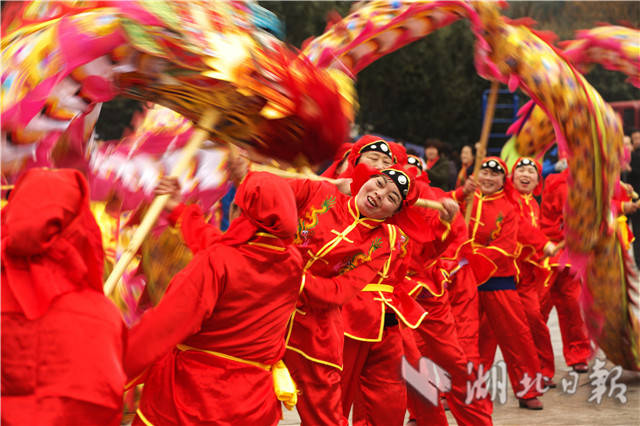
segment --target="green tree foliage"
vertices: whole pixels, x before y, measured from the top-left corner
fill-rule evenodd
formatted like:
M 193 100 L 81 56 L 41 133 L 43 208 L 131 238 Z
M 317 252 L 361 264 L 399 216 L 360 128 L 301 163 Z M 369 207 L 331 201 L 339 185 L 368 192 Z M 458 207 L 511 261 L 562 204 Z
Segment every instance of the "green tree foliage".
M 134 113 L 142 110 L 142 103 L 135 100 L 122 97 L 117 97 L 111 101 L 103 104 L 96 126 L 96 132 L 99 139 L 104 140 L 114 140 L 122 138 L 124 132 L 130 126 Z
M 420 145 L 429 137 L 437 137 L 456 146 L 477 140 L 479 132 L 470 129 L 480 129 L 481 123 L 481 92 L 489 87 L 489 83 L 477 75 L 473 63 L 473 36 L 466 22 L 460 21 L 438 31 L 425 38 L 382 58 L 359 73 L 357 86 L 361 107 L 357 119 L 361 128 L 372 128 L 377 132 Z
M 299 48 L 306 39 L 318 36 L 322 34 L 327 26 L 328 16 L 329 12 L 335 12 L 342 16 L 348 16 L 352 2 L 340 1 L 261 1 L 260 5 L 268 9 L 277 15 L 284 24 L 286 37 L 285 41 Z

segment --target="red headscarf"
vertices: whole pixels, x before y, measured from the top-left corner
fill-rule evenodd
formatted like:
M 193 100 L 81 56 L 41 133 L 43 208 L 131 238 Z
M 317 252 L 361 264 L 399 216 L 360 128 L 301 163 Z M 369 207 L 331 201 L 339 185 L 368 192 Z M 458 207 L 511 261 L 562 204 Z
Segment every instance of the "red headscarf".
M 43 315 L 56 297 L 80 289 L 91 288 L 102 293 L 103 251 L 100 230 L 89 208 L 89 194 L 88 185 L 84 177 L 79 171 L 70 169 L 32 169 L 25 173 L 18 181 L 9 198 L 9 202 L 2 212 L 2 311 L 21 312 L 29 319 L 35 319 Z
M 343 143 L 339 148 L 334 158 L 333 163 L 320 175 L 329 178 L 337 178 L 336 169 L 345 161 L 351 150 L 353 146 L 353 143 Z
M 514 164 L 510 177 L 511 182 L 513 183 L 514 173 L 516 169 L 522 160 L 529 160 L 535 166 L 538 176 L 538 184 L 533 190 L 533 194 L 537 196 L 541 194 L 543 185 L 542 168 L 541 164 L 533 158 L 529 157 L 520 157 Z
M 350 178 L 354 173 L 358 161 L 361 155 L 361 150 L 368 145 L 378 142 L 383 142 L 388 146 L 390 151 L 388 154 L 394 163 L 397 163 L 394 150 L 391 146 L 391 143 L 380 137 L 372 135 L 364 135 L 353 144 L 350 152 L 347 158 L 348 164 L 348 168 L 338 177 L 345 178 Z
M 227 245 L 237 245 L 245 243 L 258 231 L 265 231 L 285 241 L 293 238 L 297 231 L 297 210 L 295 198 L 293 191 L 289 185 L 284 179 L 267 172 L 250 172 L 245 178 L 237 190 L 234 201 L 241 210 L 241 215 L 231 223 L 228 230 L 212 243 L 221 243 Z
M 394 159 L 394 163 L 397 164 L 403 165 L 407 164 L 408 160 L 408 155 L 405 148 L 402 144 L 395 142 L 387 141 L 392 151 Z

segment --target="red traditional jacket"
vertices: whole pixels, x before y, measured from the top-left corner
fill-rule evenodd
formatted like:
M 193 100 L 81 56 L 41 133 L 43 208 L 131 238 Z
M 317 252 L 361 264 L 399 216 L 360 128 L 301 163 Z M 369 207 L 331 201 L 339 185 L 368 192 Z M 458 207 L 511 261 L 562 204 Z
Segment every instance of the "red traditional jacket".
M 380 286 L 391 269 L 390 256 L 397 239 L 397 228 L 382 221 L 359 216 L 354 197 L 348 197 L 331 184 L 306 180 L 290 180 L 295 194 L 298 208 L 298 231 L 295 243 L 303 257 L 305 274 L 298 306 L 291 322 L 287 338 L 287 348 L 300 354 L 309 360 L 342 369 L 344 330 L 341 308 L 343 304 L 363 290 L 379 296 Z M 378 309 L 382 310 L 382 304 L 378 302 Z
M 404 283 L 404 278 L 407 272 L 411 256 L 409 246 L 409 238 L 396 227 L 389 227 L 393 249 L 391 255 L 383 268 L 381 276 L 383 278 L 380 284 L 369 285 L 343 306 L 342 312 L 345 335 L 353 339 L 374 342 L 382 341 L 386 313 L 393 313 L 397 319 L 411 329 L 417 328 L 425 317 L 427 312 L 409 295 L 411 288 Z
M 392 262 L 397 264 L 393 274 L 384 281 L 393 286 L 393 293 L 382 295 L 360 293 L 353 300 L 343 307 L 343 315 L 345 326 L 345 335 L 354 339 L 366 341 L 380 341 L 382 337 L 385 312 L 392 312 L 408 327 L 414 329 L 418 327 L 426 315 L 421 306 L 417 307 L 414 299 L 422 289 L 436 296 L 441 296 L 445 290 L 448 275 L 444 268 L 443 261 L 438 258 L 455 238 L 455 234 L 450 233 L 451 225 L 441 220 L 438 213 L 434 210 L 416 207 L 411 207 L 416 215 L 412 215 L 411 225 L 419 227 L 421 233 L 428 235 L 421 235 L 421 240 L 410 239 L 401 231 L 399 245 L 392 255 Z M 445 192 L 435 188 L 431 188 L 425 183 L 417 181 L 420 186 L 420 198 L 436 199 L 446 196 Z M 466 228 L 463 220 L 463 228 L 466 237 Z
M 130 330 L 125 361 L 125 369 L 130 379 L 137 378 L 149 365 L 154 364 L 144 375 L 145 390 L 156 389 L 143 394 L 140 409 L 149 420 L 156 423 L 191 424 L 231 417 L 239 421 L 250 411 L 241 410 L 229 401 L 233 401 L 233 395 L 244 395 L 248 392 L 240 387 L 253 386 L 253 400 L 245 403 L 257 405 L 252 412 L 261 421 L 266 417 L 273 417 L 272 409 L 262 412 L 258 409 L 266 400 L 276 402 L 269 371 L 244 365 L 249 363 L 270 366 L 282 358 L 285 350 L 284 339 L 287 321 L 295 307 L 298 293 L 303 260 L 293 246 L 283 244 L 282 240 L 265 234 L 255 236 L 246 243 L 236 246 L 217 244 L 198 252 L 188 266 L 175 276 L 160 303 L 145 313 L 140 322 Z M 217 374 L 226 368 L 232 376 L 221 382 Z
M 473 203 L 469 227 L 469 231 L 473 253 L 467 257 L 476 278 L 478 286 L 482 284 L 492 277 L 507 277 L 516 275 L 515 256 L 517 252 L 518 216 L 517 206 L 507 197 L 505 191 L 501 190 L 491 195 L 485 195 L 477 189 L 473 196 Z M 461 204 L 461 210 L 465 211 L 465 204 L 464 200 Z
M 450 224 L 441 220 L 437 211 L 430 209 L 420 209 L 424 217 L 425 226 L 432 235 L 429 240 L 422 242 L 411 240 L 411 257 L 407 275 L 405 279 L 410 289 L 410 294 L 416 297 L 423 290 L 432 296 L 439 297 L 443 295 L 448 281 L 449 274 L 454 271 L 458 264 L 459 254 L 456 250 L 468 239 L 465 222 L 462 216 L 458 214 Z M 420 198 L 429 199 L 440 199 L 452 195 L 438 188 L 431 187 L 419 181 L 420 189 Z
M 533 282 L 539 279 L 543 279 L 547 276 L 548 269 L 542 265 L 543 251 L 546 245 L 550 243 L 549 239 L 545 235 L 540 228 L 539 218 L 540 214 L 539 210 L 539 206 L 532 194 L 526 194 L 516 193 L 515 196 L 518 204 L 519 210 L 518 251 L 518 256 L 516 260 L 517 270 L 516 282 Z
M 125 368 L 130 378 L 139 374 L 149 365 L 171 349 L 178 342 L 201 349 L 211 350 L 240 358 L 265 364 L 272 364 L 281 359 L 284 353 L 284 336 L 287 320 L 295 306 L 303 261 L 293 247 L 284 245 L 281 240 L 265 235 L 258 235 L 246 243 L 238 246 L 216 245 L 197 253 L 191 263 L 174 277 L 160 303 L 145 313 L 141 321 L 130 330 Z

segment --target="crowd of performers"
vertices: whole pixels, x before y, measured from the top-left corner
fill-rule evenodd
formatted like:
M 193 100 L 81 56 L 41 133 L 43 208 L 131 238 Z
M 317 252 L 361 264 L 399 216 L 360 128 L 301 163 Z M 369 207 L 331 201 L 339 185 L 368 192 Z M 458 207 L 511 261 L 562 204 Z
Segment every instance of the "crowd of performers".
M 368 134 L 352 144 L 345 144 L 323 176 L 331 180 L 282 178 L 267 172 L 248 171 L 242 161 L 231 162 L 234 175 L 240 175 L 226 233 L 207 222 L 198 206 L 179 203 L 176 180 L 164 179 L 157 192 L 171 194 L 167 215 L 195 256 L 171 281 L 163 299 L 130 328 L 126 328 L 115 305 L 102 294 L 103 254 L 100 231 L 90 211 L 87 181 L 78 171 L 32 169 L 18 181 L 2 214 L 2 423 L 7 425 L 38 424 L 120 424 L 123 390 L 144 382 L 133 425 L 204 424 L 229 425 L 275 425 L 282 418 L 281 406 L 296 407 L 303 425 L 345 425 L 351 412 L 353 424 L 403 425 L 407 409 L 417 425 L 448 424 L 443 405 L 447 404 L 458 425 L 491 425 L 493 404 L 490 397 L 468 396 L 468 386 L 492 366 L 497 346 L 502 351 L 512 386 L 523 409 L 542 409 L 541 388 L 554 387 L 554 359 L 547 321 L 551 308 L 557 307 L 566 363 L 579 373 L 586 372 L 592 349 L 577 303 L 581 285 L 562 261 L 563 208 L 567 195 L 567 171 L 550 176 L 543 185 L 539 162 L 521 157 L 510 171 L 500 158 L 485 157 L 478 174 L 450 193 L 431 186 L 421 158 L 407 154 L 403 146 Z M 450 375 L 451 388 L 435 406 L 402 378 L 403 357 L 417 369 L 421 356 L 430 359 Z M 418 198 L 441 202 L 440 211 L 416 205 Z M 541 381 L 541 386 L 527 386 L 527 378 Z M 535 198 L 542 193 L 541 209 Z

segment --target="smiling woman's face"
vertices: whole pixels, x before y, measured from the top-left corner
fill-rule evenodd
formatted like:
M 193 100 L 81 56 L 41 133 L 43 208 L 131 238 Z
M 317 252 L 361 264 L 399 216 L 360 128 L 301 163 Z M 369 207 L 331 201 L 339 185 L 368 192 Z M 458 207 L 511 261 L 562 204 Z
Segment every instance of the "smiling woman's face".
M 524 165 L 516 168 L 513 173 L 513 182 L 515 187 L 520 193 L 525 194 L 530 194 L 537 186 L 539 181 L 539 177 L 536 168 L 530 165 Z
M 372 219 L 385 219 L 393 215 L 401 206 L 402 200 L 399 189 L 390 178 L 382 175 L 378 175 L 371 178 L 361 187 L 356 197 L 356 203 L 361 214 Z
M 483 194 L 487 195 L 491 195 L 499 191 L 504 185 L 505 174 L 497 172 L 488 168 L 484 168 L 479 171 L 478 176 L 478 182 L 481 190 Z

